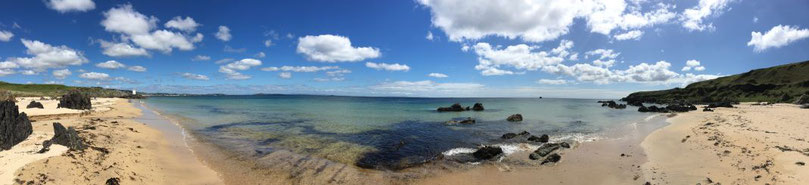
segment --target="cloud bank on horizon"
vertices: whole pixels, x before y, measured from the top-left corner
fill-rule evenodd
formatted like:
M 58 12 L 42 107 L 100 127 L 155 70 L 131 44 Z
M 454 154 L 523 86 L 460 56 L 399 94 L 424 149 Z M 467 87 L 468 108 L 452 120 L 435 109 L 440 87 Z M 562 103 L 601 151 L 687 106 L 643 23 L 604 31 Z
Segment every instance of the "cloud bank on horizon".
M 0 80 L 19 83 L 41 83 L 140 89 L 153 92 L 249 94 L 254 93 L 293 93 L 381 96 L 531 96 L 585 98 L 615 98 L 633 91 L 677 87 L 734 73 L 809 59 L 809 21 L 808 2 L 720 0 L 679 1 L 613 0 L 424 0 L 378 3 L 373 1 L 335 2 L 260 2 L 232 4 L 215 1 L 198 1 L 192 5 L 179 2 L 105 2 L 89 0 L 57 0 L 35 1 L 12 0 L 0 7 L 0 72 Z M 161 7 L 185 7 L 179 9 Z

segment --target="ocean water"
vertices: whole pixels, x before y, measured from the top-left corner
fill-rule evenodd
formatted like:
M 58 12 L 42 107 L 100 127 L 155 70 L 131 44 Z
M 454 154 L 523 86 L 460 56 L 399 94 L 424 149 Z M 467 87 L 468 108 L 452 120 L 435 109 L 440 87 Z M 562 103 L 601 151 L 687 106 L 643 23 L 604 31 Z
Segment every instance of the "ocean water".
M 398 170 L 414 167 L 439 159 L 472 153 L 480 145 L 500 145 L 507 154 L 519 150 L 529 150 L 538 147 L 533 143 L 520 139 L 504 140 L 499 138 L 505 133 L 527 131 L 535 135 L 548 134 L 554 141 L 584 142 L 606 138 L 605 131 L 639 122 L 654 114 L 637 112 L 633 107 L 622 110 L 601 107 L 597 100 L 579 99 L 501 98 L 409 98 L 285 95 L 252 95 L 244 96 L 151 97 L 143 101 L 150 107 L 166 115 L 184 118 L 180 124 L 195 135 L 222 147 L 257 159 L 277 151 L 291 152 L 367 169 Z M 483 103 L 485 111 L 443 112 L 434 111 L 437 107 L 448 106 L 454 103 L 460 103 L 464 106 L 471 106 L 475 103 Z M 463 119 L 468 117 L 476 119 L 474 124 L 446 124 L 448 120 Z M 518 113 L 525 118 L 520 122 L 507 122 L 506 117 Z

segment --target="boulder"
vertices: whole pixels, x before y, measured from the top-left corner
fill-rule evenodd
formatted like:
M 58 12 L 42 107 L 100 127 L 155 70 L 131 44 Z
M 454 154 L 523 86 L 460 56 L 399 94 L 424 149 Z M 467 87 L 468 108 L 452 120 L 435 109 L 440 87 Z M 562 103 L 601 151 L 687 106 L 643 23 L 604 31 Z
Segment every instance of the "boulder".
M 39 102 L 35 101 L 31 101 L 26 107 L 28 109 L 36 108 L 43 109 L 44 109 L 44 106 Z
M 528 141 L 539 142 L 543 143 L 547 143 L 549 140 L 549 136 L 547 134 L 543 134 L 543 135 L 539 137 L 535 136 L 533 136 L 533 135 L 528 138 Z
M 517 134 L 521 136 L 527 136 L 531 134 L 527 131 L 523 131 Z
M 472 110 L 477 111 L 483 111 L 484 109 L 483 105 L 481 104 L 483 103 L 475 103 L 472 108 Z
M 67 147 L 71 150 L 82 150 L 86 148 L 86 147 L 83 143 L 82 139 L 78 135 L 74 127 L 70 127 L 66 129 L 63 125 L 57 122 L 53 122 L 54 135 L 49 141 L 53 144 L 57 144 L 62 145 Z
M 637 107 L 643 106 L 643 102 L 639 101 L 627 101 L 627 104 L 631 106 L 639 106 Z
M 532 153 L 535 153 L 542 157 L 544 157 L 561 147 L 561 144 L 557 143 L 548 143 L 541 146 L 536 150 Z
M 518 136 L 517 134 L 513 133 L 507 133 L 503 135 L 502 134 L 501 139 L 511 139 Z
M 25 113 L 19 113 L 18 106 L 12 101 L 0 101 L 0 150 L 7 150 L 26 139 L 33 132 L 32 125 L 30 121 Z
M 671 104 L 667 106 L 666 107 L 667 110 L 677 112 L 686 112 L 690 111 L 697 110 L 697 107 L 691 104 L 679 103 L 681 104 Z
M 502 149 L 500 147 L 492 146 L 484 146 L 473 153 L 473 156 L 478 159 L 482 160 L 486 160 L 491 159 L 503 153 Z
M 731 102 L 719 102 L 717 103 L 712 103 L 708 105 L 708 108 L 715 108 L 720 107 L 733 108 L 733 106 Z
M 465 111 L 466 109 L 463 108 L 459 103 L 455 103 L 449 107 L 441 107 L 437 108 L 437 111 L 440 112 L 454 111 L 455 112 Z
M 614 101 L 610 100 L 608 101 L 598 101 L 598 103 L 602 103 L 602 107 L 606 106 L 607 107 L 617 109 L 624 109 L 626 108 L 626 104 L 618 104 Z
M 120 185 L 120 179 L 118 178 L 108 178 L 110 179 L 106 180 L 105 185 Z
M 543 165 L 549 163 L 555 163 L 561 160 L 561 156 L 558 154 L 554 153 L 544 159 L 543 162 L 540 163 L 543 164 Z
M 74 90 L 62 96 L 58 105 L 57 108 L 64 108 L 84 110 L 88 110 L 92 108 L 91 99 L 89 98 L 91 97 L 86 94 L 79 91 Z
M 522 121 L 523 119 L 522 115 L 520 114 L 514 114 L 512 115 L 508 117 L 507 116 L 507 121 L 513 122 Z
M 641 112 L 653 112 L 666 113 L 669 111 L 664 107 L 658 107 L 653 105 L 653 106 L 646 107 L 644 106 L 639 107 L 638 111 Z
M 476 123 L 476 120 L 470 117 L 465 118 L 467 119 L 459 120 L 451 120 L 446 122 L 446 124 L 472 124 Z
M 804 94 L 800 96 L 794 103 L 797 104 L 809 104 L 809 94 Z
M 710 108 L 707 108 L 707 107 L 703 109 L 703 112 L 713 112 L 714 110 Z

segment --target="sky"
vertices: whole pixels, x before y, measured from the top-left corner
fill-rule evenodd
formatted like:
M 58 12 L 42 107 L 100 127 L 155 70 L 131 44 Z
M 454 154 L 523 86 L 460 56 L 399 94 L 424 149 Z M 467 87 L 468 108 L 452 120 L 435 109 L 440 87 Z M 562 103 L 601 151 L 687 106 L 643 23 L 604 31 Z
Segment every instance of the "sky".
M 0 81 L 16 83 L 42 83 L 129 89 L 148 92 L 249 94 L 261 93 L 343 95 L 360 96 L 475 97 L 620 98 L 632 92 L 683 87 L 690 83 L 749 71 L 755 69 L 809 60 L 809 1 L 697 0 L 667 1 L 645 0 L 445 0 L 262 1 L 184 0 L 161 1 L 81 0 L 6 0 L 0 7 Z

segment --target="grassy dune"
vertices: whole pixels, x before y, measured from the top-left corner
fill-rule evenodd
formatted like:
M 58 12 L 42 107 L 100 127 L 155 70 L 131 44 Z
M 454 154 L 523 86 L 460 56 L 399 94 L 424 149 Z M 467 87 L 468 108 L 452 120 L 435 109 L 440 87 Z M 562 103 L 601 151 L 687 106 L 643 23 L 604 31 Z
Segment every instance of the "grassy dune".
M 90 95 L 94 97 L 118 97 L 128 95 L 129 93 L 128 91 L 124 91 L 112 89 L 107 89 L 99 87 L 78 87 L 68 86 L 56 84 L 18 84 L 3 82 L 0 81 L 0 89 L 8 92 L 15 96 L 27 96 L 32 97 L 41 96 L 50 96 L 54 97 L 63 95 L 71 90 L 79 90 Z

